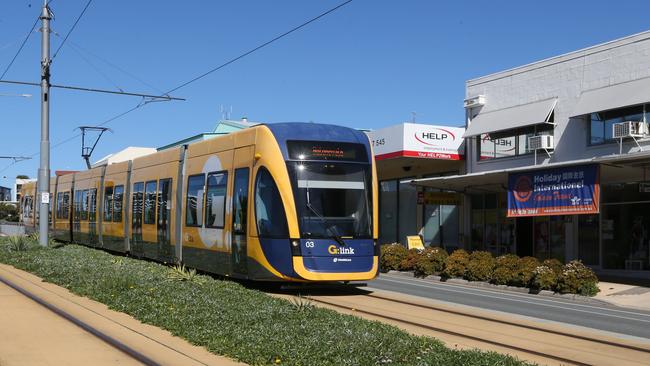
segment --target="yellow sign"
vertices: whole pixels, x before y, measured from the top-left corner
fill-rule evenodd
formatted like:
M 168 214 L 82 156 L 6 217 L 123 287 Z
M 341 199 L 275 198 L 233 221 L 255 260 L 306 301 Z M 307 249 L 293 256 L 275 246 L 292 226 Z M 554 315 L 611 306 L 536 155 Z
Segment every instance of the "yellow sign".
M 460 199 L 460 195 L 456 193 L 446 192 L 424 192 L 424 203 L 427 204 L 452 205 L 461 205 Z
M 408 249 L 424 249 L 424 245 L 422 240 L 420 236 L 416 235 L 414 236 L 407 236 L 407 245 Z

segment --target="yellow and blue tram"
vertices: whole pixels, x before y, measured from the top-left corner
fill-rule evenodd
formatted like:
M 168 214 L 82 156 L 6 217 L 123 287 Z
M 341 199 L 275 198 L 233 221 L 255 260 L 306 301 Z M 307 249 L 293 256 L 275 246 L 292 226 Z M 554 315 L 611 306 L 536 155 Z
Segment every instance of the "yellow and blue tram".
M 181 262 L 188 266 L 214 273 L 245 279 L 276 281 L 349 281 L 374 279 L 378 273 L 377 181 L 374 161 L 368 137 L 360 131 L 339 126 L 308 123 L 280 123 L 256 126 L 226 135 L 162 151 L 131 160 L 52 178 L 50 227 L 52 235 L 58 240 L 74 242 L 165 262 Z M 36 225 L 35 183 L 23 186 L 22 217 L 26 225 Z

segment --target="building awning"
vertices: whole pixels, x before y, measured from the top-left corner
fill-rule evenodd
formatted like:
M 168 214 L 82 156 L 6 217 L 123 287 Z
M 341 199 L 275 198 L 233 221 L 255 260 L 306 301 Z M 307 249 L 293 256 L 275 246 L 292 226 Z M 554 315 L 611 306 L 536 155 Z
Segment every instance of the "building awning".
M 582 92 L 579 100 L 571 115 L 572 116 L 577 116 L 629 106 L 650 102 L 650 78 L 645 78 Z
M 508 130 L 521 128 L 548 122 L 556 104 L 558 98 L 552 98 L 545 100 L 492 111 L 480 113 L 472 119 L 470 126 L 462 137 L 468 137 Z
M 447 176 L 415 179 L 402 181 L 401 183 L 410 183 L 417 186 L 429 187 L 437 189 L 466 193 L 497 192 L 506 190 L 507 186 L 508 174 L 527 171 L 558 168 L 569 166 L 596 163 L 614 167 L 629 167 L 650 166 L 650 151 L 640 152 L 620 155 L 616 154 L 549 164 L 513 168 L 466 174 Z

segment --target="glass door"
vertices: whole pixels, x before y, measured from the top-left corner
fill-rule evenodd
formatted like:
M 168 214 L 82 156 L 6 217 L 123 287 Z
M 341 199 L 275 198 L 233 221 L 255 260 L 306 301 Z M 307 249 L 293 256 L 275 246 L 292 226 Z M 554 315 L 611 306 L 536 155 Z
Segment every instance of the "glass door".
M 157 233 L 158 255 L 159 260 L 170 262 L 173 260 L 174 248 L 170 245 L 170 225 L 171 203 L 171 195 L 172 179 L 168 178 L 159 180 L 157 196 Z
M 232 235 L 231 264 L 233 273 L 247 275 L 247 222 L 248 202 L 249 168 L 240 168 L 235 170 L 233 192 L 233 201 L 232 205 L 233 209 L 232 228 L 233 226 Z

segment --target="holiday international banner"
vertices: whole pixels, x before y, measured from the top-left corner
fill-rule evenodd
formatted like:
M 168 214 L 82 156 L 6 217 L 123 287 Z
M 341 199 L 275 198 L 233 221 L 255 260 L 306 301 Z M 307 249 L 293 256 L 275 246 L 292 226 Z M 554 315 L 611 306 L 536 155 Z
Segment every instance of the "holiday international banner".
M 544 216 L 551 215 L 594 214 L 599 212 L 600 187 L 599 182 L 599 165 L 583 165 L 570 167 L 509 174 L 508 183 L 508 217 Z

